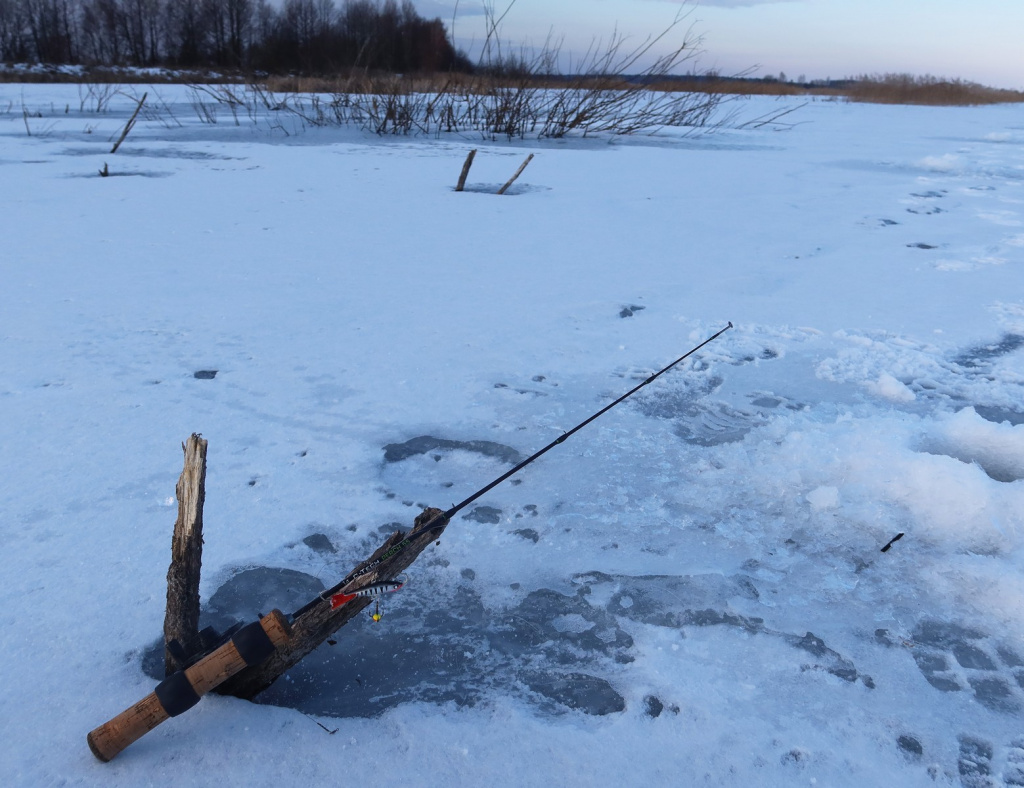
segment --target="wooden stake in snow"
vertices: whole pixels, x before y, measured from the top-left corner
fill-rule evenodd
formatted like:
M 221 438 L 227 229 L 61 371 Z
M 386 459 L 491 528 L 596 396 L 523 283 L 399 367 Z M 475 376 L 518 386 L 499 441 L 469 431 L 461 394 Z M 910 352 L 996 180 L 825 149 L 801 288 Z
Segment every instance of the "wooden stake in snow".
M 520 166 L 514 174 L 501 188 L 497 193 L 499 195 L 503 195 L 506 191 L 518 178 L 535 155 L 531 153 Z
M 163 722 L 188 710 L 211 690 L 251 699 L 372 603 L 371 596 L 357 596 L 338 608 L 332 607 L 329 597 L 320 596 L 289 617 L 276 609 L 212 645 L 204 644 L 198 632 L 199 598 L 207 442 L 195 433 L 182 446 L 185 455 L 184 468 L 177 486 L 179 510 L 173 538 L 165 623 L 165 665 L 168 675 L 149 695 L 88 734 L 87 742 L 94 755 L 104 763 Z M 415 520 L 413 537 L 397 531 L 357 568 L 359 589 L 370 583 L 393 580 L 415 561 L 421 552 L 438 539 L 448 522 L 441 510 L 428 508 Z M 172 639 L 178 641 L 177 658 L 166 646 Z M 439 523 L 439 527 L 423 529 L 426 523 Z
M 180 654 L 195 654 L 203 649 L 198 627 L 200 608 L 199 588 L 202 557 L 207 441 L 194 432 L 182 446 L 184 454 L 184 468 L 177 484 L 178 513 L 172 539 L 172 559 L 167 575 L 167 598 L 164 627 L 165 655 L 165 673 L 169 675 L 184 667 L 168 646 L 175 639 L 181 648 L 175 650 Z
M 475 148 L 469 152 L 462 169 L 455 191 L 460 192 L 464 190 L 465 183 L 472 164 L 477 151 Z
M 111 150 L 111 154 L 115 153 L 133 127 L 145 101 L 147 97 L 148 93 L 144 93 L 131 117 L 125 127 L 120 137 Z

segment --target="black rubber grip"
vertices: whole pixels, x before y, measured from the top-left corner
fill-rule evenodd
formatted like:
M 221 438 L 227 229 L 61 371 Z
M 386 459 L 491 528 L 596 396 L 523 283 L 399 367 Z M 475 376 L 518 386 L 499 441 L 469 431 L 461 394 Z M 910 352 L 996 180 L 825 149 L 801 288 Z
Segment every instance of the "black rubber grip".
M 231 640 L 239 654 L 247 666 L 254 666 L 261 663 L 274 653 L 276 648 L 259 622 L 253 622 L 243 627 L 232 636 Z
M 178 671 L 167 677 L 155 688 L 154 692 L 167 714 L 171 717 L 178 716 L 191 708 L 199 702 L 201 696 L 197 694 L 183 671 Z

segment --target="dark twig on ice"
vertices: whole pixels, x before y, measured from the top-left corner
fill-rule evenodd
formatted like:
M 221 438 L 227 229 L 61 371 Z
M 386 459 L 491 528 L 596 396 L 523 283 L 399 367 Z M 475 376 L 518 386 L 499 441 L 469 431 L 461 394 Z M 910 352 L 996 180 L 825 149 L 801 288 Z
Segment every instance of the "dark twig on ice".
M 149 93 L 144 93 L 142 97 L 138 102 L 137 106 L 134 111 L 129 120 L 126 124 L 119 138 L 111 150 L 111 154 L 116 153 L 118 149 L 134 126 L 138 115 Z

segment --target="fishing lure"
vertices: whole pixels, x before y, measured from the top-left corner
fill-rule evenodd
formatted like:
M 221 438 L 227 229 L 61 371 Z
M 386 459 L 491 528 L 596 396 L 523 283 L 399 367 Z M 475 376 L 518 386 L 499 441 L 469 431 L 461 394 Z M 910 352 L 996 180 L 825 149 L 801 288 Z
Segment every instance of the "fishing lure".
M 335 609 L 358 597 L 375 597 L 384 593 L 397 591 L 404 586 L 404 582 L 394 581 L 383 581 L 368 585 L 351 593 L 339 593 L 330 596 L 331 608 Z

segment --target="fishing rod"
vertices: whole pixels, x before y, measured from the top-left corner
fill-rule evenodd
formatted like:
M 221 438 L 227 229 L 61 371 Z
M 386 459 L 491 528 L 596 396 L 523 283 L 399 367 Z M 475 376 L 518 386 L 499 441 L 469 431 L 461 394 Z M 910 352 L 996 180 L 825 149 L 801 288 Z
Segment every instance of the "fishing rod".
M 651 376 L 562 435 L 459 503 L 420 526 L 412 529 L 405 537 L 376 559 L 350 574 L 334 586 L 322 592 L 310 602 L 291 615 L 292 620 L 318 605 L 331 599 L 357 579 L 371 572 L 403 551 L 418 537 L 429 531 L 440 530 L 445 528 L 455 514 L 522 470 L 549 451 L 645 387 L 733 327 L 731 320 L 726 326 Z
M 130 744 L 171 717 L 180 715 L 199 702 L 201 697 L 247 667 L 255 667 L 268 659 L 293 638 L 292 626 L 298 617 L 321 604 L 329 604 L 333 610 L 358 597 L 369 598 L 401 588 L 402 581 L 387 580 L 352 589 L 347 588 L 356 580 L 368 574 L 395 557 L 422 535 L 443 529 L 454 515 L 662 375 L 733 327 L 731 323 L 639 384 L 464 500 L 413 529 L 400 541 L 374 560 L 354 571 L 333 587 L 323 592 L 289 617 L 276 610 L 242 628 L 229 631 L 223 640 L 188 662 L 186 666 L 167 677 L 146 697 L 88 734 L 87 741 L 94 755 L 103 762 L 109 761 Z

